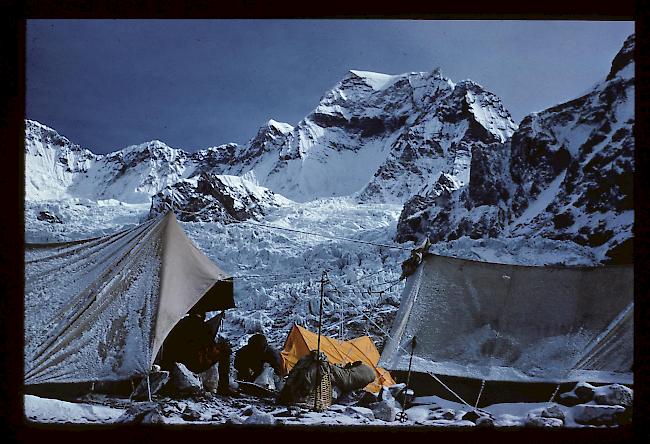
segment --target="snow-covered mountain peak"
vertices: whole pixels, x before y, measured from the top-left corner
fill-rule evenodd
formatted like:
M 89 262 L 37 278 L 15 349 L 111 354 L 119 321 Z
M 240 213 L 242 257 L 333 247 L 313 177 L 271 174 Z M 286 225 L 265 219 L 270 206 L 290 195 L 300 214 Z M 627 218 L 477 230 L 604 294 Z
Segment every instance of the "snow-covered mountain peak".
M 634 58 L 635 36 L 633 33 L 625 41 L 622 48 L 613 59 L 610 71 L 607 77 L 607 80 L 611 80 L 616 76 L 626 79 L 630 79 L 634 77 Z
M 147 142 L 128 146 L 120 150 L 108 154 L 108 157 L 112 157 L 116 156 L 127 157 L 136 154 L 141 154 L 146 153 L 153 157 L 168 156 L 180 150 L 172 148 L 160 140 L 152 140 Z
M 404 77 L 406 74 L 398 75 L 389 75 L 381 73 L 367 71 L 353 70 L 348 71 L 354 76 L 362 80 L 375 91 L 378 91 L 386 88 L 399 79 Z
M 289 133 L 293 130 L 293 126 L 287 123 L 281 122 L 276 121 L 272 119 L 270 119 L 267 123 L 267 127 L 270 128 L 275 129 L 279 131 L 284 134 L 288 134 Z
M 482 143 L 475 142 L 464 150 L 455 152 L 464 156 L 467 174 L 460 185 L 449 180 L 423 189 L 405 204 L 398 226 L 398 241 L 415 240 L 427 235 L 433 242 L 454 241 L 465 235 L 473 239 L 521 236 L 572 243 L 586 249 L 599 261 L 631 261 L 633 216 L 632 191 L 634 164 L 634 36 L 628 38 L 614 59 L 609 75 L 579 97 L 525 117 L 513 134 L 507 124 L 497 142 L 484 137 Z M 472 82 L 459 82 L 453 94 L 461 97 L 466 111 L 476 116 L 473 121 L 497 134 L 506 114 L 499 101 Z M 457 170 L 462 173 L 463 165 Z

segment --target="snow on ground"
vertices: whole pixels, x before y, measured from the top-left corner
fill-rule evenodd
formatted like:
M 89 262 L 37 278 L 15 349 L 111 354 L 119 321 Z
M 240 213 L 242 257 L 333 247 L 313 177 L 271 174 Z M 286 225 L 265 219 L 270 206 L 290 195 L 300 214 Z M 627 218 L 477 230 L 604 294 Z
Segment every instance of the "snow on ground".
M 145 401 L 131 401 L 125 398 L 115 398 L 100 394 L 87 394 L 74 403 L 28 395 L 24 396 L 26 420 L 37 423 L 82 424 L 121 422 L 128 418 L 130 409 L 145 411 L 154 408 L 158 411 L 156 421 L 166 424 L 199 424 L 204 425 L 237 424 L 270 424 L 294 426 L 315 425 L 321 426 L 440 427 L 475 427 L 473 422 L 462 418 L 471 408 L 466 405 L 435 396 L 417 397 L 414 405 L 405 410 L 409 420 L 403 423 L 398 421 L 387 422 L 376 418 L 363 408 L 334 404 L 325 412 L 316 412 L 300 407 L 287 408 L 268 400 L 245 396 L 237 398 L 226 398 L 206 392 L 201 394 L 179 398 L 154 396 L 151 404 Z M 557 406 L 564 414 L 566 427 L 584 427 L 573 420 L 574 408 L 551 403 L 502 403 L 479 409 L 492 415 L 495 427 L 524 427 L 529 414 L 539 416 L 542 410 L 551 406 Z M 449 417 L 440 414 L 444 412 L 452 413 Z
M 260 223 L 289 229 L 282 230 L 265 227 L 254 222 L 229 224 L 185 221 L 182 226 L 190 238 L 217 264 L 235 277 L 235 293 L 237 308 L 227 312 L 222 332 L 236 350 L 245 343 L 250 334 L 259 331 L 266 333 L 272 345 L 281 348 L 294 321 L 316 331 L 321 275 L 326 270 L 331 284 L 326 287 L 324 310 L 324 334 L 347 339 L 368 333 L 382 350 L 385 331 L 389 330 L 398 305 L 403 283 L 398 281 L 402 263 L 409 255 L 409 251 L 327 238 L 347 238 L 394 246 L 393 240 L 401 206 L 389 204 L 357 204 L 346 198 L 331 198 L 273 208 Z M 72 240 L 103 235 L 134 226 L 147 218 L 149 205 L 127 204 L 113 200 L 95 202 L 84 199 L 69 199 L 61 201 L 26 202 L 26 242 L 46 242 Z M 247 420 L 246 409 L 250 404 L 260 411 L 276 415 L 278 423 L 290 424 L 349 425 L 401 425 L 365 418 L 359 414 L 351 414 L 341 405 L 322 413 L 303 411 L 295 415 L 284 416 L 285 408 L 252 398 L 228 399 L 207 395 L 198 401 L 153 399 L 161 405 L 164 423 L 188 422 L 186 409 L 199 411 L 197 422 L 220 423 Z M 79 404 L 33 397 L 28 395 L 25 399 L 25 413 L 29 420 L 40 422 L 114 422 L 131 405 L 130 401 L 111 398 L 90 397 Z M 431 250 L 443 254 L 508 263 L 529 263 L 545 259 L 534 254 L 549 249 L 548 241 L 516 240 L 476 240 L 461 238 L 453 242 L 435 245 Z M 470 426 L 474 423 L 460 420 L 422 419 L 426 407 L 418 406 L 407 411 L 412 419 L 405 425 L 454 426 Z M 520 425 L 523 420 L 521 412 L 537 405 L 501 406 L 495 413 L 505 415 L 501 425 Z M 62 223 L 37 220 L 42 211 L 55 215 Z M 435 403 L 446 408 L 463 409 L 441 399 L 433 399 Z M 320 234 L 324 237 L 290 231 L 296 230 Z M 564 251 L 567 261 L 571 263 L 571 252 Z M 409 243 L 400 246 L 407 249 L 413 246 Z
M 29 395 L 24 395 L 24 402 L 25 416 L 27 420 L 42 423 L 108 423 L 113 422 L 123 414 L 124 410 L 105 406 L 82 403 L 75 403 Z

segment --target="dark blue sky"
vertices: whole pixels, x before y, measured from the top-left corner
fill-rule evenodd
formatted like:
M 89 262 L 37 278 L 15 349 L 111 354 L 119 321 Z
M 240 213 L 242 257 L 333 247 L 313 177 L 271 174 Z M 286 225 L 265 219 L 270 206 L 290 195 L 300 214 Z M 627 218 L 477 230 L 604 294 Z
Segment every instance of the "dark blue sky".
M 321 96 L 345 75 L 349 68 L 395 74 L 413 71 L 429 71 L 439 66 L 442 74 L 457 82 L 469 77 L 500 97 L 517 122 L 527 114 L 575 97 L 607 75 L 611 61 L 627 36 L 634 32 L 634 22 L 516 21 L 306 20 L 29 20 L 27 26 L 27 118 L 38 120 L 98 154 L 157 138 L 174 147 L 193 150 L 230 142 L 246 143 L 269 118 L 295 124 L 316 106 Z

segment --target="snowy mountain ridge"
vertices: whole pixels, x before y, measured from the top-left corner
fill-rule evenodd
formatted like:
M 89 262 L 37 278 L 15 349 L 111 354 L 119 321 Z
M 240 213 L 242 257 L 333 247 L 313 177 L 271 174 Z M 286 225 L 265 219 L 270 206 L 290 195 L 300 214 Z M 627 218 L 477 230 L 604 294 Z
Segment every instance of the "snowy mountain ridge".
M 115 199 L 130 203 L 143 202 L 166 187 L 201 173 L 242 176 L 253 183 L 270 189 L 291 199 L 302 202 L 322 197 L 359 195 L 359 200 L 401 203 L 423 187 L 434 183 L 441 171 L 458 177 L 459 184 L 466 182 L 468 155 L 466 144 L 507 139 L 517 127 L 497 97 L 470 80 L 455 84 L 437 71 L 429 73 L 411 73 L 392 76 L 362 71 L 351 71 L 334 88 L 324 95 L 317 107 L 296 126 L 270 120 L 247 145 L 227 144 L 191 153 L 172 148 L 157 140 L 127 147 L 106 155 L 84 154 L 89 160 L 81 171 L 74 170 L 61 182 L 56 163 L 41 165 L 38 176 L 55 180 L 57 193 L 48 193 L 45 184 L 33 181 L 27 190 L 27 200 L 39 200 L 64 196 L 103 199 Z M 46 127 L 34 121 L 26 121 L 26 147 L 28 174 L 37 163 L 34 159 L 48 150 L 48 158 L 57 158 L 60 147 L 48 142 L 57 138 L 53 129 L 50 138 L 39 136 Z M 417 143 L 423 147 L 411 147 Z
M 614 59 L 608 76 L 580 97 L 525 117 L 518 127 L 498 98 L 470 80 L 455 83 L 435 71 L 392 75 L 352 70 L 321 98 L 315 109 L 295 126 L 270 119 L 246 145 L 227 144 L 189 153 L 154 140 L 105 155 L 96 155 L 37 122 L 26 120 L 26 201 L 65 199 L 114 200 L 131 204 L 150 203 L 154 215 L 168 205 L 178 208 L 181 220 L 224 221 L 258 219 L 274 208 L 336 197 L 351 199 L 361 206 L 376 203 L 403 206 L 395 237 L 398 242 L 418 241 L 426 235 L 436 242 L 453 242 L 465 236 L 473 240 L 522 237 L 569 241 L 587 250 L 593 263 L 607 260 L 613 250 L 630 249 L 633 223 L 632 195 L 634 102 L 634 36 L 630 36 Z
M 612 63 L 612 68 L 605 80 L 596 84 L 585 95 L 525 117 L 508 142 L 489 146 L 473 145 L 469 182 L 464 189 L 454 188 L 446 177 L 444 183 L 415 196 L 405 204 L 398 227 L 397 241 L 416 240 L 426 235 L 434 241 L 452 241 L 466 235 L 473 239 L 525 236 L 568 241 L 590 248 L 598 261 L 631 261 L 631 247 L 634 216 L 632 196 L 634 165 L 634 36 L 630 36 Z

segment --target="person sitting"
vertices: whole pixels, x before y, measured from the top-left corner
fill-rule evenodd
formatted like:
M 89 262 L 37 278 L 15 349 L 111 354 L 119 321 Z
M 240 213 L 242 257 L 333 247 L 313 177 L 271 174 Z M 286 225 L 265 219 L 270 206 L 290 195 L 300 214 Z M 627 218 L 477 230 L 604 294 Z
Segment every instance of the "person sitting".
M 279 352 L 269 345 L 266 337 L 262 334 L 258 333 L 250 337 L 247 344 L 237 351 L 235 355 L 234 366 L 237 372 L 238 379 L 242 381 L 249 382 L 254 382 L 264 369 L 264 364 L 267 363 L 271 366 L 277 375 L 281 375 L 281 362 Z
M 237 396 L 237 392 L 232 390 L 229 385 L 230 361 L 232 351 L 229 343 L 225 339 L 213 340 L 220 323 L 221 317 L 217 316 L 205 323 L 205 313 L 190 312 L 175 325 L 163 344 L 160 364 L 163 369 L 170 370 L 175 362 L 184 364 L 189 370 L 197 374 L 204 372 L 217 363 L 219 366 L 218 371 L 219 377 L 217 393 L 226 396 Z

